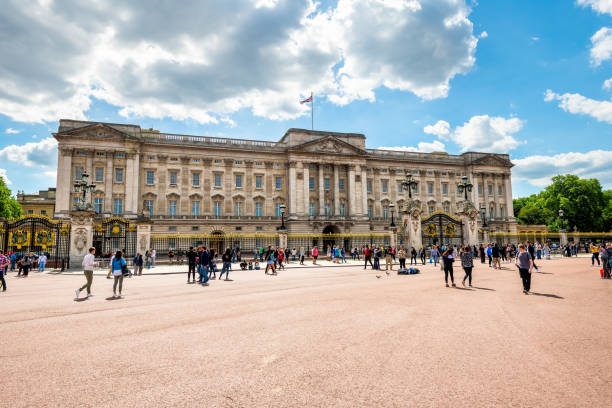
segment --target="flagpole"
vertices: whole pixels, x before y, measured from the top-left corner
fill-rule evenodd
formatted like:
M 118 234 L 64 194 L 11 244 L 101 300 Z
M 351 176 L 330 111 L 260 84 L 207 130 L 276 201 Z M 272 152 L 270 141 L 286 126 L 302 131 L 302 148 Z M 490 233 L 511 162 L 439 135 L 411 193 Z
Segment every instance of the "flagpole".
M 312 131 L 314 131 L 314 99 L 312 91 L 311 92 L 311 121 Z

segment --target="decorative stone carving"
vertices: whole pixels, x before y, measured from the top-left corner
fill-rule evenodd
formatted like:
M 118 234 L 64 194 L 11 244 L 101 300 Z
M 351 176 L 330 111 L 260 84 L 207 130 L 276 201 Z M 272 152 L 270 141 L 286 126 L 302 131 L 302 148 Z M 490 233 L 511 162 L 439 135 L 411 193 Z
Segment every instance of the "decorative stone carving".
M 80 267 L 83 258 L 86 254 L 88 249 L 93 243 L 93 219 L 94 213 L 91 211 L 75 211 L 71 213 L 71 231 L 70 254 L 70 267 Z

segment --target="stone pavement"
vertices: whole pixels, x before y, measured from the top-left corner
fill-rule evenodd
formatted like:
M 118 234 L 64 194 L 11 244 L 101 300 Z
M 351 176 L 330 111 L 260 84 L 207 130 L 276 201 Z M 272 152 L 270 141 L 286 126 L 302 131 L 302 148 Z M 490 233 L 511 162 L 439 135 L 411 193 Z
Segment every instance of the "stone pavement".
M 75 302 L 73 290 L 85 280 L 81 274 L 33 274 L 25 280 L 8 276 L 8 291 L 0 294 L 2 338 L 0 407 L 86 406 L 285 407 L 400 407 L 408 406 L 451 407 L 535 406 L 542 407 L 608 407 L 612 398 L 611 296 L 612 282 L 599 279 L 599 268 L 590 267 L 590 259 L 576 258 L 542 262 L 542 273 L 533 275 L 533 295 L 523 295 L 516 269 L 511 264 L 498 271 L 478 264 L 474 270 L 474 289 L 444 288 L 442 271 L 428 265 L 416 276 L 387 275 L 356 266 L 337 268 L 291 268 L 274 277 L 259 271 L 233 271 L 231 282 L 214 280 L 209 287 L 186 284 L 186 277 L 177 274 L 145 276 L 125 280 L 124 299 L 112 300 L 111 282 L 97 275 L 94 280 L 95 297 Z

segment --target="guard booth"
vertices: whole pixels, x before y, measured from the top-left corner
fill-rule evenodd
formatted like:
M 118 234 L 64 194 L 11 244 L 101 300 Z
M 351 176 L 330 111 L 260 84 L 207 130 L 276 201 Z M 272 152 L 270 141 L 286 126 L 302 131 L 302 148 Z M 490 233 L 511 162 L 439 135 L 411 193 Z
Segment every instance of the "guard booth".
M 2 250 L 6 252 L 13 252 L 19 254 L 26 254 L 33 253 L 37 255 L 45 253 L 48 257 L 46 264 L 47 268 L 65 269 L 69 266 L 70 244 L 70 224 L 54 220 L 42 215 L 29 215 L 15 220 L 6 220 L 2 222 L 0 230 L 0 242 L 2 246 Z

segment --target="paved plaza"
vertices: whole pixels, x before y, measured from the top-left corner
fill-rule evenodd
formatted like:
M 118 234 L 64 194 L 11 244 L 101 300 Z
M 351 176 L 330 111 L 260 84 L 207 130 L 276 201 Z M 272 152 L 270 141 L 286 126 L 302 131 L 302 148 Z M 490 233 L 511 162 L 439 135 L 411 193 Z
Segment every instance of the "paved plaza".
M 260 271 L 234 271 L 230 276 L 234 281 L 211 281 L 209 288 L 186 283 L 186 274 L 175 274 L 177 267 L 156 267 L 155 274 L 124 280 L 124 298 L 112 301 L 112 281 L 97 272 L 93 286 L 95 297 L 75 302 L 73 291 L 85 281 L 82 274 L 32 274 L 25 280 L 7 276 L 8 291 L 0 294 L 2 338 L 0 407 L 160 406 L 184 407 L 456 407 L 533 406 L 544 407 L 610 406 L 612 399 L 611 295 L 612 282 L 599 279 L 599 268 L 591 267 L 589 258 L 542 260 L 542 273 L 534 274 L 531 295 L 524 296 L 516 267 L 507 263 L 501 271 L 477 263 L 472 291 L 460 286 L 463 272 L 456 269 L 458 288 L 445 288 L 441 269 L 426 265 L 417 276 L 386 275 L 383 271 L 364 271 L 362 266 L 289 268 L 273 278 Z

